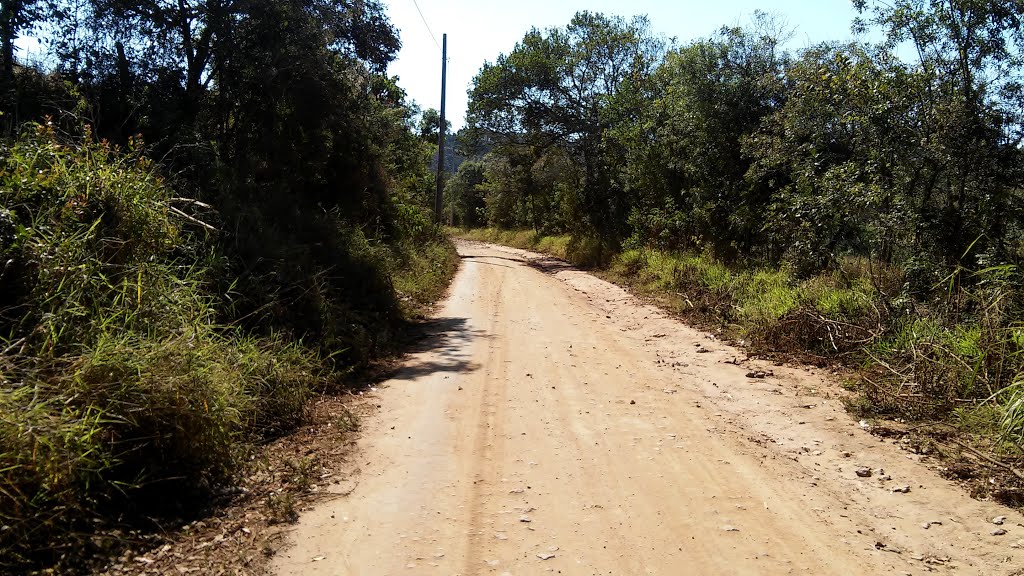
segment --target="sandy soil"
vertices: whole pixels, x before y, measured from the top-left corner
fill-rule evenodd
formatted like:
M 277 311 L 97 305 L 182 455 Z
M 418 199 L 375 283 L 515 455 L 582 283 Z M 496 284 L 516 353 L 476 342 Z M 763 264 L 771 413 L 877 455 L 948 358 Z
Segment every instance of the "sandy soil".
M 913 456 L 865 431 L 829 393 L 837 386 L 817 370 L 761 363 L 637 300 L 618 287 L 533 253 L 473 243 L 462 243 L 463 265 L 428 337 L 395 378 L 375 391 L 382 410 L 366 422 L 359 450 L 360 484 L 350 496 L 323 503 L 305 514 L 291 535 L 292 545 L 273 560 L 280 575 L 496 574 L 649 575 L 704 574 L 1014 574 L 1024 566 L 1024 517 L 996 504 L 975 501 Z M 747 378 L 749 371 L 771 372 L 765 379 Z M 860 467 L 871 469 L 870 478 L 857 475 Z M 991 522 L 996 516 L 1007 517 L 1000 527 Z

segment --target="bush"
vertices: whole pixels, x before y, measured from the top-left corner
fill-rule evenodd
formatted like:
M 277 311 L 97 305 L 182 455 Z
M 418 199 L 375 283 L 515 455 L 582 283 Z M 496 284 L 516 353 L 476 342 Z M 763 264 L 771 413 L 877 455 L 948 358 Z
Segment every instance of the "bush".
M 307 400 L 316 382 L 325 376 L 317 354 L 279 337 L 255 338 L 215 325 L 216 296 L 210 292 L 212 271 L 216 265 L 197 219 L 186 214 L 151 163 L 137 151 L 120 152 L 102 144 L 61 142 L 50 127 L 39 126 L 2 150 L 0 209 L 3 260 L 0 329 L 0 483 L 0 568 L 37 560 L 51 561 L 69 550 L 79 553 L 86 548 L 75 537 L 116 518 L 126 521 L 153 514 L 180 515 L 208 500 L 216 488 L 229 481 L 254 443 L 294 427 L 302 420 Z
M 617 256 L 610 268 L 613 276 L 644 292 L 670 297 L 669 302 L 678 312 L 700 323 L 720 326 L 735 338 L 744 340 L 760 352 L 781 352 L 811 356 L 818 360 L 850 353 L 879 332 L 883 296 L 873 289 L 870 281 L 862 277 L 826 272 L 799 283 L 788 269 L 729 267 L 709 255 L 667 251 L 653 248 L 628 249 Z
M 445 236 L 438 235 L 420 239 L 421 243 L 417 246 L 406 244 L 400 245 L 396 255 L 397 267 L 393 274 L 395 290 L 401 302 L 406 317 L 415 317 L 424 315 L 426 305 L 440 299 L 447 287 L 450 279 L 458 268 L 459 261 L 453 245 Z

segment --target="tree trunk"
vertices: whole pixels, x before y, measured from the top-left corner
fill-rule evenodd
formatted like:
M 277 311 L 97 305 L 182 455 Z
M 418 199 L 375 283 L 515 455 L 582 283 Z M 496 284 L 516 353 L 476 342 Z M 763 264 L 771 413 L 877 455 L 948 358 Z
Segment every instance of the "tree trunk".
M 12 2 L 5 0 L 0 15 L 0 42 L 2 46 L 0 50 L 0 109 L 6 114 L 14 113 L 15 95 L 14 54 L 14 42 L 17 31 L 16 26 L 17 6 Z

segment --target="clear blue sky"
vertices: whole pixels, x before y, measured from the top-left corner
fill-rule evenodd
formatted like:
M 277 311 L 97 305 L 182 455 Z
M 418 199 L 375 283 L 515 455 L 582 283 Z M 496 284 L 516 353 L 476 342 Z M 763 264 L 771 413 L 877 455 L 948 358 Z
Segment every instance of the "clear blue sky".
M 649 15 L 654 34 L 677 38 L 681 43 L 710 35 L 724 25 L 746 24 L 756 9 L 781 16 L 795 32 L 790 48 L 799 48 L 827 40 L 844 40 L 852 38 L 849 26 L 856 15 L 850 0 L 637 0 L 628 2 L 605 0 L 519 0 L 505 1 L 483 0 L 416 0 L 438 43 L 443 33 L 447 33 L 449 50 L 447 116 L 456 131 L 463 126 L 467 103 L 467 91 L 473 78 L 485 61 L 494 61 L 499 54 L 509 52 L 531 27 L 546 28 L 566 25 L 577 11 L 586 10 L 629 17 L 638 14 Z M 422 108 L 440 108 L 440 51 L 431 38 L 412 0 L 385 0 L 391 22 L 399 29 L 403 46 L 398 59 L 391 66 L 388 72 L 399 77 L 401 85 Z

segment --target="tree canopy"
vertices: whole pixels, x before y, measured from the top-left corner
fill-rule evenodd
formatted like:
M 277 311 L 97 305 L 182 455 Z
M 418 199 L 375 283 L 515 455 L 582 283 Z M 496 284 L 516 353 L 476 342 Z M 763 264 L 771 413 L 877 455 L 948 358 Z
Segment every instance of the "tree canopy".
M 806 272 L 828 267 L 846 255 L 862 255 L 915 269 L 915 286 L 924 289 L 955 266 L 1015 262 L 1021 254 L 1021 147 L 1024 123 L 1022 3 L 1014 1 L 932 0 L 856 1 L 858 30 L 879 29 L 884 40 L 876 45 L 825 43 L 794 52 L 784 48 L 790 33 L 769 15 L 758 14 L 748 26 L 723 28 L 715 35 L 680 45 L 651 36 L 645 18 L 626 19 L 581 11 L 563 28 L 528 31 L 514 49 L 482 67 L 471 89 L 469 132 L 495 143 L 481 188 L 492 223 L 593 235 L 614 246 L 626 243 L 710 251 L 727 260 L 750 259 L 790 264 Z M 556 198 L 534 176 L 554 153 L 572 158 Z

